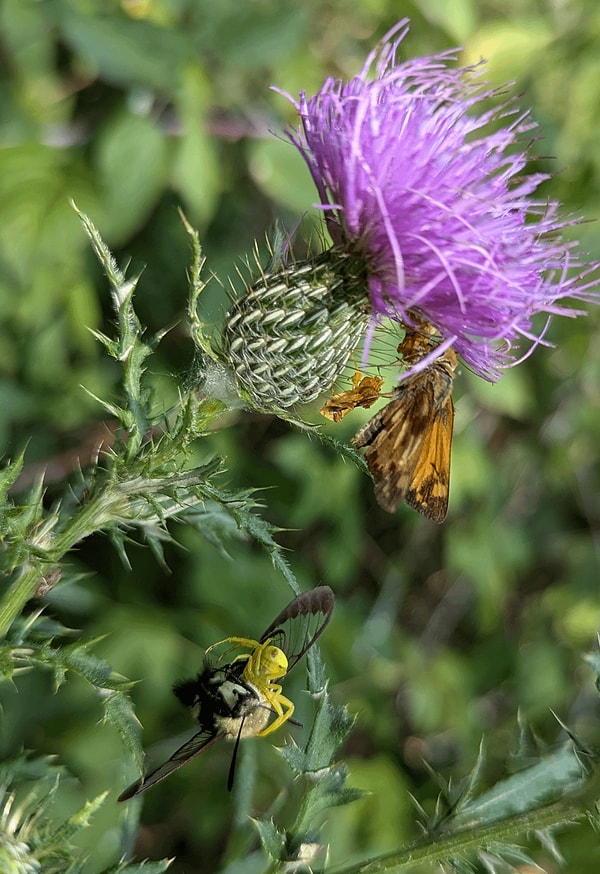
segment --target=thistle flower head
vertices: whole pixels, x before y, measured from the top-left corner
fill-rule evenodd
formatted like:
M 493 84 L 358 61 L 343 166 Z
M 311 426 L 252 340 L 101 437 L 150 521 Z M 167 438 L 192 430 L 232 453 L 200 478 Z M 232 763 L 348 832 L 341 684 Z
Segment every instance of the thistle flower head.
M 294 262 L 265 273 L 236 300 L 227 314 L 221 338 L 220 358 L 226 363 L 240 396 L 254 408 L 260 410 L 286 409 L 297 403 L 308 403 L 330 388 L 348 363 L 350 357 L 365 335 L 369 322 L 369 303 L 365 274 L 356 263 L 332 252 L 300 263 Z
M 576 315 L 582 311 L 565 307 L 562 299 L 596 300 L 589 276 L 596 267 L 582 265 L 574 243 L 562 242 L 560 232 L 577 219 L 558 217 L 558 203 L 545 201 L 535 194 L 545 174 L 524 175 L 535 123 L 511 104 L 489 110 L 482 105 L 495 94 L 481 84 L 479 69 L 451 67 L 455 52 L 398 63 L 395 56 L 409 26 L 406 20 L 399 23 L 369 57 L 361 73 L 347 83 L 331 79 L 310 99 L 303 92 L 294 104 L 301 119 L 299 128 L 287 134 L 308 164 L 335 248 L 352 254 L 365 264 L 374 325 L 386 315 L 409 326 L 423 320 L 431 324 L 477 374 L 492 381 L 500 376 L 500 368 L 514 362 L 511 350 L 524 337 L 532 350 L 544 337 L 535 334 L 531 319 L 538 313 Z

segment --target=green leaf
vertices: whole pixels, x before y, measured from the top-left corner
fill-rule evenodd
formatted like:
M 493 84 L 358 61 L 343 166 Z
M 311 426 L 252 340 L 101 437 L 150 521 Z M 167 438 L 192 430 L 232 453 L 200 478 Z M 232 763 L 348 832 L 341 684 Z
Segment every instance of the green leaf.
M 495 784 L 493 788 L 458 809 L 452 817 L 453 828 L 473 827 L 480 823 L 503 819 L 531 810 L 543 803 L 548 803 L 560 798 L 570 791 L 582 785 L 587 771 L 570 741 L 559 751 Z
M 286 840 L 285 834 L 278 830 L 272 819 L 268 820 L 254 819 L 253 817 L 252 821 L 257 830 L 264 849 L 270 859 L 277 861 L 281 859 L 285 848 Z
M 237 520 L 241 530 L 252 536 L 260 543 L 270 556 L 274 566 L 281 572 L 294 594 L 299 594 L 300 590 L 294 574 L 284 557 L 282 549 L 274 540 L 273 535 L 278 529 L 255 513 L 249 502 L 247 504 L 232 508 L 232 513 Z
M 64 676 L 68 669 L 78 674 L 92 685 L 101 688 L 107 688 L 112 674 L 112 669 L 107 661 L 96 656 L 90 651 L 91 648 L 99 639 L 87 642 L 80 642 L 54 649 L 44 648 L 49 655 L 49 662 L 53 664 L 58 672 Z
M 348 735 L 354 723 L 354 719 L 345 708 L 333 704 L 327 692 L 323 691 L 319 696 L 316 713 L 313 722 L 310 735 L 305 749 L 289 746 L 282 749 L 282 755 L 295 772 L 299 774 L 312 773 L 319 773 L 330 766 L 336 751 Z
M 364 793 L 359 789 L 345 787 L 348 774 L 347 767 L 343 764 L 337 764 L 328 770 L 318 778 L 314 787 L 304 795 L 299 815 L 293 829 L 295 837 L 304 835 L 314 831 L 318 823 L 322 822 L 323 814 L 332 807 L 346 805 L 363 797 Z
M 89 650 L 103 638 L 98 638 L 90 641 L 78 642 L 68 645 L 49 642 L 39 645 L 29 641 L 27 647 L 20 656 L 21 660 L 32 665 L 46 666 L 52 668 L 54 675 L 54 682 L 56 691 L 64 683 L 68 671 L 72 671 L 80 676 L 93 686 L 104 693 L 108 690 L 113 691 L 124 691 L 130 689 L 133 684 L 129 681 L 113 672 L 109 662 L 95 655 Z
M 474 32 L 466 43 L 461 60 L 466 64 L 477 63 L 483 58 L 489 59 L 487 66 L 490 78 L 493 82 L 503 85 L 508 81 L 513 81 L 536 71 L 544 52 L 553 39 L 552 26 L 540 16 L 535 17 L 514 15 L 509 18 L 503 16 L 485 21 L 479 29 Z
M 164 91 L 166 83 L 176 83 L 181 66 L 188 58 L 188 46 L 185 33 L 158 27 L 147 21 L 135 21 L 120 15 L 93 14 L 89 8 L 85 13 L 77 14 L 72 4 L 65 4 L 64 13 L 61 17 L 61 28 L 64 39 L 94 68 L 96 74 L 110 82 L 128 87 L 146 85 L 160 92 Z
M 8 646 L 0 646 L 0 676 L 6 680 L 11 682 L 15 668 L 13 654 L 13 648 Z
M 594 652 L 586 653 L 583 657 L 586 662 L 592 668 L 596 675 L 596 679 L 595 680 L 597 688 L 600 688 L 600 653 L 596 651 Z
M 104 227 L 110 230 L 111 239 L 116 242 L 124 240 L 139 228 L 155 205 L 165 186 L 168 173 L 168 145 L 165 135 L 152 119 L 123 110 L 116 115 L 103 129 L 97 143 L 96 160 L 103 194 L 104 218 Z
M 104 792 L 84 804 L 83 807 L 71 816 L 47 839 L 47 843 L 59 847 L 63 846 L 82 829 L 89 825 L 92 818 L 101 806 L 109 793 Z
M 5 502 L 8 496 L 8 492 L 15 482 L 20 474 L 23 467 L 24 459 L 24 453 L 22 452 L 12 461 L 7 463 L 4 467 L 0 469 L 0 501 Z M 5 527 L 0 522 L 0 537 Z
M 307 29 L 307 8 L 291 2 L 280 3 L 272 7 L 256 7 L 240 4 L 235 0 L 222 0 L 213 14 L 207 27 L 203 27 L 203 36 L 207 48 L 218 44 L 221 56 L 227 59 L 228 63 L 242 70 L 247 75 L 254 70 L 262 70 L 266 64 L 277 66 L 284 63 L 294 51 L 300 49 L 306 41 Z
M 140 773 L 143 771 L 144 761 L 144 753 L 141 745 L 140 724 L 135 714 L 132 702 L 128 695 L 118 691 L 112 691 L 103 698 L 104 722 L 112 726 L 118 733 L 125 747 L 133 757 L 135 766 Z
M 307 193 L 311 191 L 311 178 L 305 163 L 290 142 L 273 137 L 251 141 L 248 145 L 250 165 L 256 185 L 266 194 L 291 211 L 298 214 L 306 213 L 311 201 Z M 316 216 L 317 210 L 313 209 L 308 213 Z M 313 194 L 312 201 L 316 199 Z
M 426 18 L 431 23 L 442 27 L 459 45 L 463 44 L 474 31 L 479 15 L 477 0 L 453 0 L 453 4 L 449 4 L 444 0 L 420 0 L 420 11 Z
M 137 863 L 121 863 L 116 867 L 112 867 L 106 870 L 101 874 L 163 874 L 170 866 L 173 860 L 171 859 L 156 861 L 144 861 Z
M 214 216 L 222 188 L 223 175 L 219 165 L 220 150 L 215 139 L 208 130 L 208 117 L 210 102 L 210 85 L 202 68 L 197 64 L 186 69 L 182 85 L 177 97 L 177 106 L 182 127 L 182 133 L 177 142 L 174 153 L 171 174 L 171 181 L 196 221 L 205 227 Z

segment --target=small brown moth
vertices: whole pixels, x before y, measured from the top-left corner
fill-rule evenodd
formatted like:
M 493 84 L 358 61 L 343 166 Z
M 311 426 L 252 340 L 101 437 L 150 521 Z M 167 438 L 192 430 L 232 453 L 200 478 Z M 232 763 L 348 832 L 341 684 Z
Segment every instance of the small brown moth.
M 454 351 L 450 347 L 426 368 L 408 377 L 393 390 L 390 402 L 375 415 L 353 438 L 353 445 L 358 448 L 366 447 L 365 459 L 374 481 L 376 499 L 382 508 L 393 513 L 403 501 L 426 517 L 440 524 L 447 515 L 451 448 L 454 414 L 452 399 L 452 386 L 458 362 Z M 414 364 L 434 348 L 431 339 L 436 331 L 431 325 L 420 325 L 418 329 L 408 331 L 398 350 L 408 365 Z
M 363 376 L 358 370 L 352 378 L 352 388 L 337 394 L 332 395 L 325 403 L 319 412 L 325 417 L 337 423 L 341 421 L 347 413 L 359 406 L 368 408 L 378 400 L 384 380 L 380 377 Z

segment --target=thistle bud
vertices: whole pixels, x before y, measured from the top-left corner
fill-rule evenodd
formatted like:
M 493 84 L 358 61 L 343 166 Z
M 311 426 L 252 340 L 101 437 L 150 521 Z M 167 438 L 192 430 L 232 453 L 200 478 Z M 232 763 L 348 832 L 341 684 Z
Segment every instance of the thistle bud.
M 285 409 L 297 403 L 308 403 L 330 389 L 364 336 L 372 316 L 363 262 L 359 259 L 330 250 L 318 257 L 284 267 L 271 274 L 267 273 L 245 291 L 228 311 L 221 339 L 221 356 L 228 365 L 240 395 L 253 407 L 260 410 Z

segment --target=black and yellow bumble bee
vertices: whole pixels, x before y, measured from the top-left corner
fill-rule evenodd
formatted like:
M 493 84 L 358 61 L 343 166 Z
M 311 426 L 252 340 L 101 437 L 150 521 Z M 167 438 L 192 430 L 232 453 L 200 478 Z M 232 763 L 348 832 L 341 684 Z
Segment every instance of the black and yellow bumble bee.
M 235 744 L 228 780 L 228 790 L 232 787 L 239 740 L 249 737 L 263 737 L 275 731 L 293 716 L 294 704 L 283 695 L 279 681 L 288 675 L 325 630 L 333 612 L 334 596 L 330 587 L 321 586 L 297 596 L 277 616 L 258 640 L 231 636 L 207 648 L 204 667 L 195 678 L 177 684 L 173 691 L 182 704 L 189 707 L 201 728 L 162 764 L 124 790 L 117 800 L 125 801 L 146 791 L 219 740 L 233 740 Z M 210 653 L 228 644 L 215 663 L 210 661 Z M 224 663 L 224 659 L 235 650 L 241 650 L 232 660 Z

